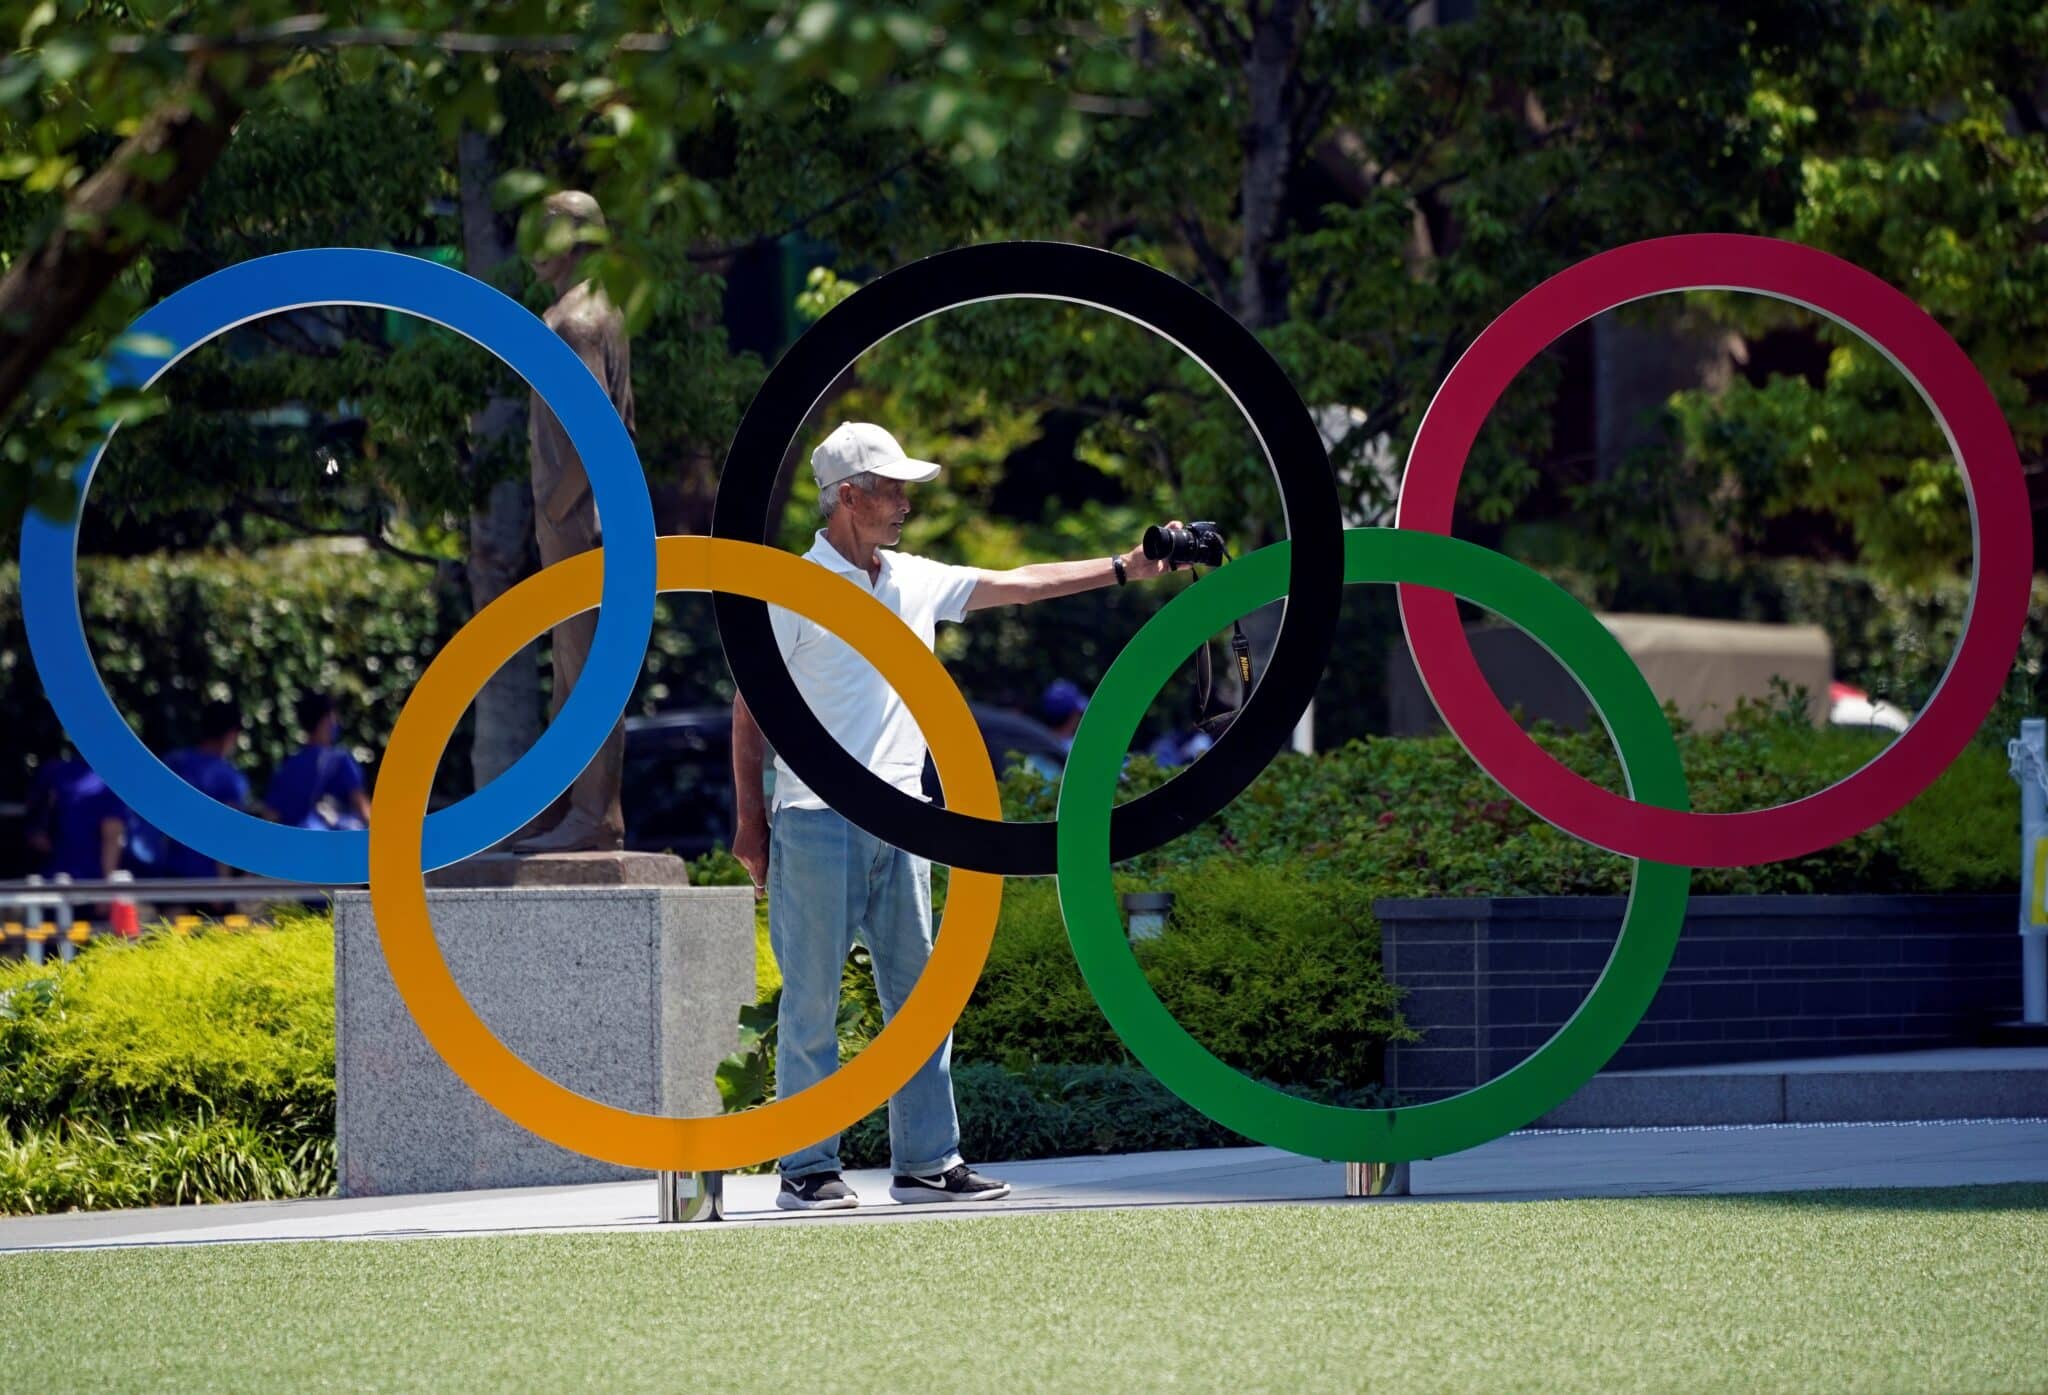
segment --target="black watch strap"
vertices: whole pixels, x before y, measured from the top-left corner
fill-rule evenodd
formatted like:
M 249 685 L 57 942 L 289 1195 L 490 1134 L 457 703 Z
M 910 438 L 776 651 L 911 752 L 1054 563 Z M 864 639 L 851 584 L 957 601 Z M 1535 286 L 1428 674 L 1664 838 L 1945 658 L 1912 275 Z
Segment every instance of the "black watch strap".
M 1113 555 L 1111 559 L 1115 573 L 1116 579 L 1119 585 L 1125 584 L 1127 580 L 1126 565 L 1121 555 Z

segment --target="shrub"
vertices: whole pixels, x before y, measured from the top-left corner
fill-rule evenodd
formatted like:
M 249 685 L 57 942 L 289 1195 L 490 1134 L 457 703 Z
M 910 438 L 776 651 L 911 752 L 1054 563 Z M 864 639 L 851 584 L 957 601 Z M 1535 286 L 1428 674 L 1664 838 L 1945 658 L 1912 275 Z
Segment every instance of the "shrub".
M 166 1115 L 118 1131 L 89 1118 L 41 1127 L 0 1124 L 0 1215 L 319 1196 L 330 1194 L 337 1183 L 334 1138 L 265 1129 L 245 1120 Z
M 1384 1042 L 1411 1037 L 1381 971 L 1371 900 L 1382 895 L 1567 894 L 1623 890 L 1629 863 L 1541 825 L 1500 793 L 1450 738 L 1356 743 L 1318 758 L 1282 757 L 1222 814 L 1118 872 L 1118 889 L 1172 890 L 1178 898 L 1169 933 L 1135 951 L 1156 991 L 1190 1033 L 1241 1071 L 1334 1102 L 1385 1103 L 1374 1090 Z M 218 932 L 93 947 L 70 964 L 0 967 L 0 1210 L 322 1194 L 333 1186 L 333 935 L 327 918 L 305 916 L 265 934 Z M 1126 1055 L 1076 970 L 1050 879 L 1010 879 L 987 968 L 956 1030 L 957 1077 L 968 1152 L 989 1159 L 1241 1142 L 1179 1104 Z M 1696 873 L 1701 891 L 1962 891 L 2011 889 L 2016 877 L 2016 803 L 2001 754 L 1974 746 L 1909 809 L 1838 848 L 1780 865 Z M 1879 742 L 1865 734 L 1812 730 L 1764 709 L 1746 709 L 1725 732 L 1679 738 L 1697 809 L 1749 808 L 1809 793 L 1866 761 Z M 880 1029 L 871 976 L 859 955 L 849 964 L 841 1049 L 858 1050 Z M 1602 736 L 1549 735 L 1542 739 L 1566 763 L 1613 788 L 1620 771 Z M 1010 817 L 1045 817 L 1057 789 L 1020 770 L 1003 789 Z M 848 1133 L 848 1163 L 886 1162 L 885 1116 L 879 1111 Z M 727 1071 L 733 1108 L 762 1098 L 770 1036 L 741 1075 Z M 744 878 L 728 856 L 692 864 L 700 885 Z M 780 985 L 763 935 L 756 941 L 760 996 L 769 1003 Z M 1163 772 L 1139 759 L 1126 774 L 1130 793 L 1158 784 Z
M 323 1195 L 334 1185 L 333 931 L 325 917 L 301 916 L 268 933 L 213 931 L 192 938 L 156 934 L 134 944 L 95 945 L 71 963 L 0 968 L 0 1212 Z
M 1097 1065 L 1038 1064 L 1015 1071 L 987 1063 L 960 1064 L 954 1075 L 964 1154 L 972 1160 L 1009 1161 L 1076 1155 L 1246 1146 L 1252 1142 L 1213 1121 L 1179 1100 L 1144 1069 L 1133 1064 Z M 882 1167 L 890 1164 L 886 1110 L 878 1109 L 850 1128 L 841 1139 L 841 1160 L 847 1167 Z M 1352 1107 L 1385 1107 L 1395 1101 L 1375 1085 L 1351 1089 L 1290 1087 L 1289 1092 Z
M 1507 797 L 1451 736 L 1357 742 L 1315 757 L 1282 754 L 1224 811 L 1169 845 L 1127 864 L 1127 873 L 1148 885 L 1172 884 L 1192 868 L 1217 862 L 1262 864 L 1284 869 L 1288 878 L 1347 881 L 1373 899 L 1380 897 L 1613 894 L 1626 890 L 1630 863 L 1548 826 Z M 1908 808 L 1841 844 L 1801 858 L 1749 868 L 1699 869 L 1692 880 L 1697 894 L 1972 892 L 2008 890 L 2017 879 L 2017 804 L 2001 750 L 1976 742 Z M 1884 734 L 1813 728 L 1774 709 L 1745 705 L 1719 733 L 1680 731 L 1678 742 L 1695 811 L 1728 812 L 1763 807 L 1812 794 L 1869 761 L 1886 744 Z M 1565 765 L 1608 789 L 1623 789 L 1619 764 L 1603 733 L 1546 733 L 1538 741 Z M 1058 788 L 1035 778 L 1013 776 L 1006 786 L 1006 812 L 1012 817 L 1050 817 Z M 1147 762 L 1134 760 L 1125 780 L 1131 795 L 1150 787 L 1160 776 Z
M 1167 934 L 1136 946 L 1137 958 L 1162 1001 L 1189 1034 L 1232 1066 L 1256 1076 L 1294 1083 L 1377 1080 L 1386 1041 L 1416 1039 L 1397 1010 L 1399 992 L 1382 974 L 1377 926 L 1365 896 L 1348 882 L 1304 879 L 1285 863 L 1252 863 L 1220 858 L 1177 868 L 1163 883 L 1120 879 L 1120 890 L 1165 889 L 1177 897 Z M 1033 1063 L 1117 1063 L 1130 1060 L 1083 982 L 1067 941 L 1053 884 L 1043 879 L 1010 882 L 989 963 L 955 1032 L 960 1057 L 1018 1067 Z
M 107 1121 L 166 1112 L 246 1118 L 265 1124 L 315 1117 L 331 1125 L 334 1089 L 333 940 L 329 919 L 301 915 L 266 933 L 214 930 L 198 936 L 151 935 L 138 942 L 97 945 L 68 965 L 16 966 L 0 971 L 0 1117 L 16 1125 L 91 1118 Z

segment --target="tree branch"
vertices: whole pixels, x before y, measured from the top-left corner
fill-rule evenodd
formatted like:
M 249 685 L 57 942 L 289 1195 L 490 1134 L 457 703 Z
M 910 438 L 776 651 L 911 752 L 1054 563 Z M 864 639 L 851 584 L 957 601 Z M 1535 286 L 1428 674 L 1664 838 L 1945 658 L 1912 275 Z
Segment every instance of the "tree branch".
M 102 167 L 80 184 L 42 244 L 20 257 L 0 280 L 0 418 L 6 415 L 40 369 L 142 249 L 142 240 L 132 235 L 135 220 L 164 224 L 179 214 L 218 159 L 243 108 L 241 91 L 262 86 L 271 69 L 252 63 L 241 90 L 230 90 L 201 58 L 189 64 L 186 87 L 155 109 Z M 144 172 L 167 158 L 170 171 L 158 178 Z
M 238 494 L 235 499 L 238 506 L 249 512 L 291 528 L 305 536 L 356 539 L 366 542 L 376 550 L 390 556 L 417 564 L 438 568 L 449 560 L 409 550 L 392 543 L 382 535 L 381 526 L 376 528 L 326 527 L 314 524 L 294 514 L 265 504 L 245 494 Z
M 1234 24 L 1221 5 L 1208 0 L 1184 0 L 1185 7 L 1201 32 L 1212 59 L 1220 65 L 1242 61 L 1250 41 L 1249 36 Z
M 392 26 L 360 26 L 328 28 L 328 17 L 314 13 L 221 34 L 121 35 L 108 38 L 107 51 L 130 56 L 157 50 L 188 54 L 281 47 L 328 49 L 350 47 L 433 48 L 450 53 L 496 55 L 576 53 L 592 47 L 591 36 L 574 33 L 503 35 L 456 31 L 436 32 Z M 675 45 L 675 35 L 656 33 L 623 33 L 610 40 L 608 48 L 632 52 L 665 52 Z
M 1229 266 L 1211 242 L 1198 219 L 1189 215 L 1181 214 L 1175 216 L 1175 223 L 1194 253 L 1215 298 L 1227 307 L 1234 303 L 1235 296 Z
M 919 148 L 910 155 L 879 172 L 857 186 L 795 219 L 776 231 L 764 233 L 746 241 L 709 249 L 691 251 L 687 255 L 689 260 L 700 264 L 721 261 L 771 244 L 852 203 L 897 174 L 928 157 L 929 149 Z

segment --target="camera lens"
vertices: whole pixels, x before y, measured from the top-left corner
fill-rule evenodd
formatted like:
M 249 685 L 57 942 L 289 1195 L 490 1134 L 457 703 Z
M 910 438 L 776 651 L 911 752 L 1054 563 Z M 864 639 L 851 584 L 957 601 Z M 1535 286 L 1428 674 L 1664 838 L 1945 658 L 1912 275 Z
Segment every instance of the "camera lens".
M 1193 566 L 1221 566 L 1223 561 L 1224 538 L 1213 522 L 1195 522 L 1185 527 L 1156 525 L 1147 528 L 1141 540 L 1142 551 L 1149 560 L 1166 560 L 1170 567 Z
M 1141 541 L 1141 547 L 1148 560 L 1178 560 L 1176 553 L 1185 551 L 1191 541 L 1186 529 L 1153 525 L 1146 528 Z

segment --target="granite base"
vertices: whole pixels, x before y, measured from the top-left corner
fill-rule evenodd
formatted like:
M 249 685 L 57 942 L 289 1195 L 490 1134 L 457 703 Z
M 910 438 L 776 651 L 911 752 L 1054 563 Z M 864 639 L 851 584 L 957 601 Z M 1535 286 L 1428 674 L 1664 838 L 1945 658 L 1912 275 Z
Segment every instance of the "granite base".
M 439 945 L 461 989 L 487 1026 L 527 1063 L 563 1085 L 620 1108 L 675 1115 L 717 1113 L 716 1064 L 737 1047 L 737 1012 L 754 998 L 754 895 L 748 887 L 588 886 L 430 889 L 428 899 Z M 342 1195 L 365 1196 L 613 1181 L 651 1175 L 574 1153 L 529 1133 L 472 1092 L 428 1045 L 396 991 L 381 950 L 367 892 L 342 892 L 335 896 L 338 1168 Z

